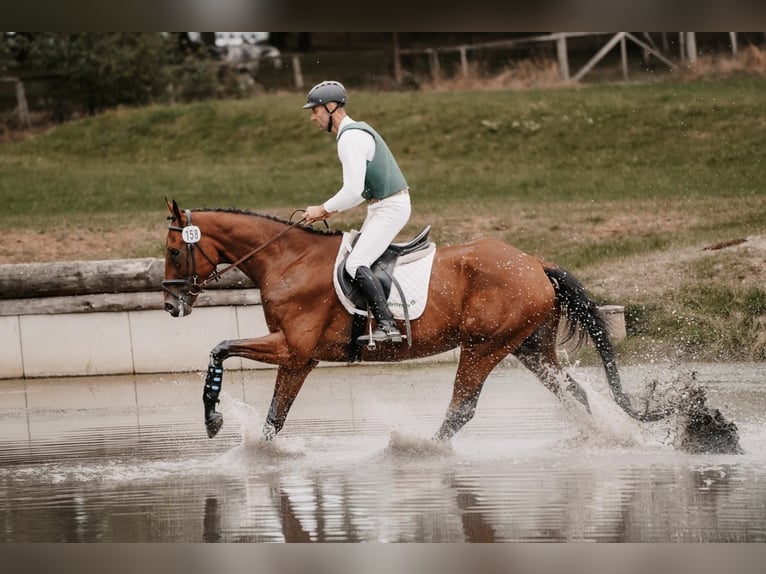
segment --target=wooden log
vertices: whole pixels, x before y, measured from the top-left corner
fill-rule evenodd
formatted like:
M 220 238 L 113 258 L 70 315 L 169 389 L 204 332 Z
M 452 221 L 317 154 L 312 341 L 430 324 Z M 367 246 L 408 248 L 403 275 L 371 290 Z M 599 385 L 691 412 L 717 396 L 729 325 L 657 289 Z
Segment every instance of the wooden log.
M 160 290 L 164 274 L 164 260 L 157 258 L 93 261 L 83 261 L 0 265 L 0 299 L 16 299 L 40 297 L 86 295 L 101 293 L 125 293 L 155 291 Z M 236 268 L 222 277 L 220 281 L 211 283 L 208 287 L 214 289 L 249 288 L 253 286 L 252 282 Z
M 36 298 L 0 300 L 0 316 L 37 315 L 77 313 L 158 310 L 163 309 L 163 298 L 160 292 L 98 294 Z M 254 289 L 208 290 L 199 295 L 194 307 L 233 306 L 261 305 L 260 290 Z

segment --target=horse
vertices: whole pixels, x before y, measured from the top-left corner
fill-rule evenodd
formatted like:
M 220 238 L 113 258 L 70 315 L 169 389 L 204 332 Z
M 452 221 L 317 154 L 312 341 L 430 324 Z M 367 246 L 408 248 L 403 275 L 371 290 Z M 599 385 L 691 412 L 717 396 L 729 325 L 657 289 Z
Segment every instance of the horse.
M 378 344 L 374 351 L 363 347 L 360 359 L 393 362 L 430 356 L 456 348 L 460 350 L 451 399 L 434 440 L 448 441 L 473 418 L 484 382 L 492 370 L 511 353 L 561 400 L 566 392 L 589 413 L 590 408 L 586 392 L 560 365 L 556 352 L 560 319 L 566 316 L 566 337 L 588 334 L 604 366 L 611 397 L 629 416 L 640 421 L 658 420 L 669 414 L 664 411 L 638 412 L 623 389 L 607 327 L 595 303 L 578 280 L 565 269 L 524 252 L 503 241 L 487 237 L 462 244 L 438 247 L 434 256 L 426 306 L 421 316 L 412 322 L 408 344 Z M 263 311 L 269 334 L 257 338 L 224 340 L 212 349 L 203 394 L 205 425 L 210 439 L 219 432 L 224 419 L 215 409 L 222 385 L 224 359 L 238 357 L 277 365 L 274 392 L 262 432 L 266 440 L 274 439 L 284 426 L 288 413 L 309 373 L 321 362 L 347 362 L 353 317 L 340 303 L 333 285 L 334 264 L 342 239 L 342 232 L 317 229 L 297 221 L 293 223 L 268 215 L 238 209 L 198 209 L 181 211 L 176 201 L 166 201 L 170 213 L 165 252 L 164 309 L 173 317 L 189 316 L 200 290 L 230 268 L 239 268 L 260 290 Z M 223 271 L 217 271 L 221 264 L 230 265 Z

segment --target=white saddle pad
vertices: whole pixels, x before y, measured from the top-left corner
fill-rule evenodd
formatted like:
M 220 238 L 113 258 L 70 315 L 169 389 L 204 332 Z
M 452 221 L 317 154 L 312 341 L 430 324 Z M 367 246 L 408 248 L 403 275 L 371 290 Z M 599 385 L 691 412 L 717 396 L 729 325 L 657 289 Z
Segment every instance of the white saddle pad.
M 394 278 L 399 284 L 405 296 L 409 318 L 416 319 L 421 316 L 426 306 L 432 266 L 436 250 L 436 244 L 432 242 L 426 249 L 410 254 L 399 257 L 394 270 Z M 352 241 L 359 232 L 355 230 L 350 232 L 344 232 L 342 241 L 333 270 L 333 280 L 337 296 L 347 311 L 352 314 L 367 315 L 366 311 L 356 309 L 354 304 L 345 295 L 340 286 L 336 271 L 341 261 L 351 249 Z M 396 286 L 392 285 L 388 301 L 389 307 L 395 319 L 405 319 L 404 308 Z

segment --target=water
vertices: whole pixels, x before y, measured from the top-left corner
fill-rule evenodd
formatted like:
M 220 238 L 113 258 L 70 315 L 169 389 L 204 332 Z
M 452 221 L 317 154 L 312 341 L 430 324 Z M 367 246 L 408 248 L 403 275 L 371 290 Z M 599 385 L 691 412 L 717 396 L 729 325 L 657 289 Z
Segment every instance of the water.
M 708 391 L 709 402 L 738 424 L 745 455 L 689 455 L 673 449 L 671 424 L 639 425 L 615 409 L 598 369 L 578 368 L 572 372 L 589 391 L 594 415 L 588 418 L 558 401 L 525 370 L 511 366 L 497 368 L 487 381 L 475 417 L 448 446 L 431 442 L 450 398 L 455 365 L 436 365 L 331 367 L 316 369 L 304 386 L 277 441 L 265 444 L 259 436 L 273 388 L 274 371 L 227 372 L 220 407 L 226 421 L 219 437 L 207 439 L 202 420 L 202 374 L 0 381 L 0 495 L 3 501 L 0 540 L 4 542 L 268 542 L 293 541 L 448 542 L 477 541 L 766 542 L 766 365 L 694 365 L 699 381 Z M 670 376 L 666 366 L 623 369 L 628 388 L 656 375 Z

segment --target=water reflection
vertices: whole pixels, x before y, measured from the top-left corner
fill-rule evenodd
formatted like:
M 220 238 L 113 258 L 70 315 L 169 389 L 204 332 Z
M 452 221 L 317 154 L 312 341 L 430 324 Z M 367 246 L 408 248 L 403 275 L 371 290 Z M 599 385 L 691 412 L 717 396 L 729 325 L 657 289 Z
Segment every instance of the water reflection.
M 264 541 L 310 542 L 347 541 L 427 542 L 566 541 L 613 541 L 737 542 L 766 540 L 763 509 L 764 490 L 749 477 L 728 470 L 696 470 L 653 465 L 643 468 L 623 469 L 623 480 L 615 484 L 616 473 L 602 467 L 601 471 L 557 478 L 555 484 L 520 484 L 512 472 L 503 475 L 516 487 L 502 489 L 496 482 L 481 486 L 475 474 L 456 474 L 450 471 L 420 474 L 433 488 L 410 494 L 402 484 L 399 492 L 382 500 L 364 484 L 355 485 L 349 480 L 318 474 L 298 480 L 291 476 L 289 483 L 270 487 L 268 501 L 248 499 L 244 489 L 241 496 L 224 503 L 212 495 L 203 502 L 202 540 L 219 542 Z M 717 474 L 716 487 L 711 489 L 709 479 L 699 479 L 710 472 Z M 596 477 L 606 473 L 609 485 Z M 587 482 L 592 488 L 582 489 Z
M 482 510 L 481 499 L 478 491 L 471 483 L 453 475 L 447 477 L 451 488 L 455 490 L 457 506 L 460 512 L 463 534 L 466 542 L 496 542 L 495 530 L 485 516 Z
M 385 388 L 338 385 L 338 371 L 319 377 L 276 443 L 262 443 L 250 429 L 261 426 L 256 407 L 267 403 L 269 386 L 227 397 L 227 407 L 233 416 L 222 436 L 207 440 L 198 417 L 198 379 L 174 380 L 175 393 L 168 393 L 167 382 L 138 378 L 107 381 L 97 390 L 67 381 L 67 392 L 101 395 L 102 406 L 83 409 L 54 407 L 56 390 L 36 382 L 30 406 L 0 409 L 0 492 L 5 510 L 0 517 L 2 542 L 332 542 L 488 542 L 527 541 L 704 542 L 766 542 L 766 425 L 761 419 L 766 397 L 758 385 L 765 369 L 756 367 L 735 381 L 724 372 L 725 389 L 716 386 L 717 370 L 708 375 L 712 396 L 725 397 L 726 408 L 739 423 L 746 455 L 697 456 L 678 453 L 661 441 L 639 439 L 628 446 L 591 427 L 580 428 L 540 386 L 513 368 L 493 375 L 476 419 L 447 447 L 428 441 L 449 397 L 449 368 L 435 367 L 417 372 L 418 385 L 388 381 Z M 118 404 L 108 407 L 108 386 L 112 385 Z M 167 399 L 150 404 L 134 397 L 163 396 Z M 119 385 L 133 386 L 133 403 L 122 403 L 129 395 Z

